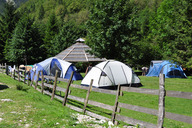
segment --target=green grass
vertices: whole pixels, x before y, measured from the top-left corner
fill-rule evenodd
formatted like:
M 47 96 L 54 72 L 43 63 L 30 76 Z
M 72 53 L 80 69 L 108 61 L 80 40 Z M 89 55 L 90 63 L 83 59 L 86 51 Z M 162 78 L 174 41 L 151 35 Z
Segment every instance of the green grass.
M 78 120 L 70 116 L 73 113 L 77 113 L 66 107 L 63 107 L 61 103 L 56 100 L 51 101 L 49 96 L 43 95 L 31 87 L 28 87 L 27 85 L 12 79 L 8 76 L 4 75 L 0 73 L 0 87 L 4 86 L 2 87 L 8 86 L 9 88 L 1 90 L 0 91 L 0 99 L 10 99 L 14 101 L 10 102 L 4 102 L 0 100 L 0 118 L 4 119 L 0 122 L 0 128 L 21 128 L 29 126 L 30 127 L 43 127 L 47 128 L 58 127 L 56 128 L 65 127 L 86 127 L 81 124 L 78 124 L 74 123 Z
M 50 97 L 43 95 L 36 91 L 31 87 L 29 87 L 14 80 L 7 76 L 0 74 L 0 82 L 5 83 L 12 88 L 3 90 L 0 94 L 1 99 L 8 97 L 9 98 L 17 102 L 5 102 L 1 105 L 0 113 L 2 113 L 1 111 L 5 111 L 2 118 L 8 119 L 7 121 L 3 120 L 0 124 L 0 127 L 7 127 L 24 126 L 27 124 L 33 125 L 37 127 L 39 126 L 52 127 L 60 127 L 64 126 L 67 127 L 71 127 L 76 124 L 74 123 L 76 120 L 69 116 L 73 111 L 67 108 L 62 106 L 61 102 L 56 100 L 50 101 Z M 154 109 L 158 109 L 158 96 L 144 94 L 124 92 L 124 96 L 119 98 L 119 101 L 125 103 L 145 107 Z M 165 108 L 166 112 L 170 112 L 183 115 L 190 116 L 192 117 L 192 110 L 191 108 L 192 104 L 192 100 L 184 99 L 180 98 L 166 97 L 165 102 Z M 165 89 L 168 90 L 190 92 L 192 92 L 192 78 L 186 79 L 165 79 Z M 137 119 L 155 124 L 157 124 L 157 117 L 151 115 L 133 111 L 125 109 L 121 109 L 121 114 L 132 118 Z M 89 99 L 95 101 L 110 105 L 115 105 L 115 95 L 112 95 L 95 92 L 91 92 Z M 159 89 L 159 79 L 156 77 L 151 77 L 139 76 L 141 80 L 143 86 L 140 88 Z M 182 128 L 180 127 L 188 128 L 192 127 L 192 125 L 190 124 L 172 120 L 165 118 L 164 127 L 171 128 Z M 88 104 L 88 110 L 97 113 L 106 117 L 111 118 L 111 111 L 102 109 Z M 86 90 L 73 88 L 71 86 L 70 90 L 72 91 L 70 95 L 81 97 L 85 99 L 87 91 Z M 73 104 L 83 109 L 83 104 L 75 101 L 69 100 L 69 103 Z M 67 83 L 59 82 L 58 86 L 66 88 Z M 74 81 L 73 84 L 80 85 L 81 81 Z M 10 113 L 15 111 L 21 113 L 21 114 L 18 114 Z M 85 126 L 79 125 L 75 127 L 83 127 Z M 121 127 L 124 123 L 120 123 Z M 60 124 L 56 125 L 57 121 Z M 61 94 L 58 91 L 57 94 Z M 28 121 L 24 121 L 25 118 Z M 64 93 L 61 95 L 64 96 Z M 26 114 L 22 114 L 23 113 L 28 113 Z M 5 108 L 9 108 L 8 110 Z M 22 120 L 22 122 L 19 121 Z
M 192 92 L 192 78 L 190 77 L 186 79 L 174 78 L 166 78 L 165 81 L 165 89 L 171 91 L 179 91 L 188 92 Z M 158 89 L 159 87 L 159 78 L 157 77 L 153 77 L 139 76 L 141 80 L 141 82 L 143 86 L 143 87 L 140 88 Z
M 150 108 L 158 110 L 158 96 L 145 94 L 136 93 L 124 92 L 124 96 L 119 98 L 120 102 L 139 106 L 144 107 Z M 192 116 L 192 110 L 191 108 L 192 104 L 192 100 L 179 98 L 170 97 L 166 97 L 165 102 L 165 108 L 166 112 L 169 112 L 188 116 Z M 192 92 L 192 80 L 191 78 L 185 79 L 171 78 L 173 79 L 165 79 L 165 89 L 171 91 L 175 91 Z M 122 110 L 121 114 L 132 118 L 137 119 L 155 124 L 157 124 L 157 117 L 151 115 L 133 111 L 131 110 L 122 109 Z M 114 105 L 115 101 L 115 96 L 113 95 L 106 94 L 94 92 L 91 92 L 89 99 L 110 105 Z M 159 87 L 159 78 L 155 77 L 153 77 L 139 76 L 141 80 L 141 82 L 143 86 L 140 88 L 156 89 L 160 88 Z M 192 127 L 192 125 L 185 123 L 168 119 L 165 119 L 165 122 L 164 127 L 172 128 L 179 127 L 183 127 L 188 128 Z M 110 111 L 104 112 L 107 110 L 104 110 L 88 105 L 90 109 L 89 110 L 110 118 Z M 71 95 L 72 95 L 84 98 L 86 97 L 86 90 L 71 88 L 70 88 L 72 91 Z M 81 81 L 74 81 L 73 85 L 74 84 L 76 84 L 80 85 Z M 62 83 L 58 86 L 65 87 L 67 86 Z M 83 107 L 83 103 L 82 105 L 77 104 L 82 108 Z

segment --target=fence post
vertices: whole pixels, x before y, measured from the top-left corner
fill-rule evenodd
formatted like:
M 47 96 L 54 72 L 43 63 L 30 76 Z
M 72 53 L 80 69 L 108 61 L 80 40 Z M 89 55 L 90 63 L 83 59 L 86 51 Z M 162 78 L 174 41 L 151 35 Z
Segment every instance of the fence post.
M 24 76 L 24 85 L 26 82 L 26 78 L 25 80 L 26 76 L 26 69 L 25 67 Z
M 6 65 L 6 74 L 9 75 L 8 65 Z
M 5 75 L 7 73 L 6 70 L 7 64 L 5 62 L 5 73 L 4 71 Z
M 120 93 L 120 83 L 118 86 L 116 97 L 115 103 L 112 115 L 112 122 L 115 123 L 115 116 L 117 111 L 118 105 L 118 100 Z M 117 123 L 117 122 L 116 121 L 116 123 Z
M 13 75 L 15 81 L 15 70 L 14 68 L 14 72 Z
M 41 71 L 41 80 L 42 84 L 41 88 L 41 92 L 43 95 L 44 87 L 44 78 L 43 71 Z
M 12 68 L 10 72 L 11 74 L 11 78 L 13 78 L 13 74 L 12 70 L 13 72 Z
M 27 83 L 28 87 L 30 85 L 29 81 L 30 77 L 30 71 L 28 71 Z
M 38 71 L 37 78 L 35 84 L 35 88 L 36 90 L 37 86 L 39 78 L 40 71 Z
M 158 121 L 157 128 L 163 128 L 163 124 L 165 115 L 165 75 L 164 74 L 160 74 L 159 79 L 159 104 L 158 117 Z
M 20 77 L 19 66 L 18 69 L 18 80 L 20 83 Z
M 36 70 L 35 69 L 34 74 L 32 78 L 30 86 L 34 85 L 33 84 L 34 79 L 36 74 Z
M 53 87 L 51 100 L 53 100 L 54 97 L 57 84 L 57 80 L 58 70 L 56 70 L 55 77 L 54 87 Z
M 93 82 L 93 79 L 91 79 L 90 85 L 88 90 L 84 104 L 83 113 L 85 114 L 87 103 L 88 103 L 89 95 L 90 94 Z
M 72 72 L 71 76 L 66 89 L 65 94 L 64 101 L 63 102 L 63 106 L 67 105 L 66 104 L 67 99 L 69 90 L 69 87 L 71 84 L 74 72 Z

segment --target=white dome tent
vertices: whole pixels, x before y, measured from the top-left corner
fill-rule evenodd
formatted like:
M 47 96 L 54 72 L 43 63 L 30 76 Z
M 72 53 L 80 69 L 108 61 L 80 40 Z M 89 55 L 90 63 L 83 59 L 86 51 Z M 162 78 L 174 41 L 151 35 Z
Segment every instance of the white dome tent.
M 93 67 L 84 78 L 81 83 L 81 85 L 89 86 L 91 79 L 93 79 L 93 83 L 92 86 L 94 87 L 103 88 L 107 88 L 109 87 L 119 85 L 117 84 L 125 85 L 140 84 L 140 80 L 130 67 L 121 62 L 113 60 L 109 60 L 102 62 Z

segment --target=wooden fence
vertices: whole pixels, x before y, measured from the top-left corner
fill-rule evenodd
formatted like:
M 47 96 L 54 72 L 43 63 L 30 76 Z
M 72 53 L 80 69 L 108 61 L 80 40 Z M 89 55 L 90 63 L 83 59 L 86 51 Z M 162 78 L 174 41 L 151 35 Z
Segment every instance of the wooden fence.
M 151 89 L 145 89 L 129 87 L 118 85 L 118 89 L 116 90 L 109 90 L 97 88 L 92 88 L 92 86 L 93 80 L 90 81 L 90 85 L 89 87 L 72 84 L 73 72 L 69 80 L 68 79 L 58 78 L 57 75 L 58 71 L 56 71 L 56 73 L 54 77 L 53 76 L 49 76 L 43 75 L 42 71 L 37 73 L 33 75 L 33 77 L 30 82 L 29 77 L 26 77 L 26 75 L 31 75 L 25 71 L 26 70 L 16 69 L 12 72 L 8 72 L 8 66 L 6 65 L 0 65 L 0 71 L 6 74 L 19 81 L 23 81 L 25 84 L 27 79 L 27 84 L 28 86 L 32 86 L 37 90 L 43 94 L 46 94 L 50 96 L 52 101 L 55 98 L 61 100 L 63 105 L 68 107 L 79 112 L 89 115 L 98 119 L 110 120 L 114 122 L 116 124 L 118 124 L 118 121 L 122 121 L 129 124 L 135 125 L 139 124 L 140 127 L 161 128 L 163 127 L 164 119 L 165 117 L 170 119 L 187 123 L 192 124 L 192 117 L 176 114 L 168 112 L 165 112 L 165 96 L 181 98 L 188 99 L 192 100 L 192 93 L 188 92 L 169 91 L 165 91 L 165 85 L 164 87 L 165 78 L 163 74 L 160 75 L 159 80 L 159 90 Z M 153 95 L 159 95 L 159 99 L 158 110 L 147 108 L 119 102 L 119 97 L 122 96 L 123 98 L 123 92 L 133 92 L 146 94 Z M 146 122 L 134 119 L 124 116 L 121 115 L 121 108 L 127 109 L 140 112 L 149 114 L 154 115 L 158 117 L 157 124 L 153 124 Z M 114 106 L 90 100 L 89 101 L 89 96 L 91 92 L 96 92 L 109 94 L 114 95 L 116 95 L 116 98 L 114 102 Z M 87 110 L 87 105 L 91 105 L 94 106 L 111 111 L 111 118 L 108 118 L 97 114 Z M 76 88 L 87 90 L 87 94 L 85 98 L 78 97 L 71 95 L 70 96 L 71 91 L 70 89 L 71 87 Z M 84 105 L 82 109 L 69 103 L 69 100 L 80 102 Z M 66 88 L 62 88 L 57 86 L 58 81 L 62 81 L 68 84 Z M 62 97 L 62 96 L 55 93 L 57 91 L 64 92 L 66 96 Z M 47 79 L 54 81 L 53 84 L 54 85 L 43 82 Z M 44 88 L 48 88 L 52 90 L 52 92 L 49 91 Z M 41 79 L 41 81 L 38 80 Z

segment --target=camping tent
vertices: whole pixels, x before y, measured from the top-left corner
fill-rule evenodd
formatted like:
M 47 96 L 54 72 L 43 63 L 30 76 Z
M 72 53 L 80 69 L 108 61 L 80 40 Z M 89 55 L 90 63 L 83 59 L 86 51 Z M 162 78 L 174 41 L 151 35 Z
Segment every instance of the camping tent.
M 182 66 L 180 66 L 175 63 L 170 62 L 172 61 L 164 60 L 159 60 L 161 61 L 157 60 L 159 61 L 151 61 L 149 70 L 147 75 L 145 76 L 154 76 L 159 77 L 160 72 L 161 73 L 165 74 L 165 78 L 185 78 L 187 77 L 183 71 L 181 67 Z
M 86 85 L 86 86 L 90 84 L 91 79 L 93 79 L 93 83 L 92 86 L 95 87 L 107 88 L 112 86 L 120 84 L 122 85 L 135 84 L 139 84 L 140 82 L 140 80 L 130 67 L 121 62 L 113 60 L 109 60 L 102 62 L 93 67 L 87 74 L 84 78 L 81 83 L 81 85 Z
M 55 73 L 57 69 L 58 71 L 58 76 L 62 78 L 69 79 L 70 79 L 70 77 L 73 70 L 74 72 L 73 79 L 71 80 L 82 80 L 83 77 L 78 73 L 76 68 L 73 64 L 63 60 L 57 59 L 59 58 L 51 57 L 53 58 L 49 58 L 41 62 L 34 65 L 32 71 L 31 69 L 31 75 L 30 77 L 32 80 L 35 70 L 37 75 L 38 71 L 43 71 L 43 74 L 46 75 L 55 76 Z M 34 79 L 36 80 L 37 78 L 35 77 Z

